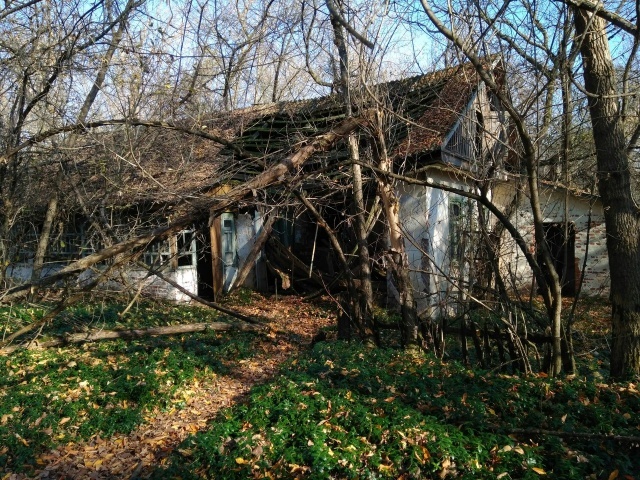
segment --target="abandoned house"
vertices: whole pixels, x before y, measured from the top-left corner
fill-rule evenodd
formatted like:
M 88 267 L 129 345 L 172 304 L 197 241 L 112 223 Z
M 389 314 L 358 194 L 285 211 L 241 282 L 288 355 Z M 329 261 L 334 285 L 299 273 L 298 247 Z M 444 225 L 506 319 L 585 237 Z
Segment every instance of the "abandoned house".
M 331 289 L 340 286 L 340 273 L 326 235 L 314 217 L 303 207 L 293 191 L 306 195 L 344 244 L 344 251 L 353 256 L 356 246 L 352 225 L 350 162 L 345 140 L 311 158 L 288 184 L 253 192 L 253 197 L 210 219 L 204 206 L 237 184 L 265 170 L 270 163 L 345 119 L 344 107 L 333 94 L 321 98 L 259 106 L 217 114 L 204 122 L 207 132 L 224 144 L 169 130 L 132 127 L 115 131 L 95 145 L 85 161 L 76 159 L 66 165 L 66 174 L 78 185 L 71 203 L 77 206 L 53 231 L 43 276 L 67 262 L 106 244 L 105 234 L 113 241 L 167 222 L 188 210 L 204 208 L 203 220 L 169 239 L 149 245 L 134 264 L 105 284 L 118 288 L 128 283 L 148 294 L 185 302 L 189 297 L 139 265 L 148 265 L 193 294 L 210 299 L 239 284 L 261 290 Z M 386 112 L 383 127 L 387 151 L 398 175 L 419 179 L 419 184 L 396 178 L 400 217 L 418 312 L 423 317 L 449 313 L 450 306 L 482 279 L 485 288 L 491 288 L 491 276 L 481 264 L 484 240 L 491 238 L 496 242 L 501 273 L 515 291 L 535 288 L 529 268 L 517 247 L 464 192 L 476 192 L 480 185 L 490 185 L 491 199 L 509 216 L 535 252 L 530 208 L 509 150 L 509 122 L 494 93 L 480 80 L 472 66 L 467 64 L 428 74 L 359 89 L 352 94 L 355 116 L 376 104 Z M 545 226 L 567 295 L 575 294 L 579 285 L 583 292 L 594 295 L 607 292 L 607 264 L 602 207 L 597 196 L 550 184 L 544 188 Z M 386 238 L 377 197 L 375 172 L 365 167 L 376 160 L 370 133 L 365 126 L 356 132 L 363 162 L 369 236 L 374 271 L 382 287 L 395 291 L 385 269 Z M 40 226 L 31 224 L 20 232 L 21 251 L 17 251 L 7 273 L 16 280 L 26 280 L 32 276 L 33 253 Z M 491 68 L 498 84 L 506 88 L 501 62 L 494 59 Z M 267 242 L 252 248 L 264 229 Z M 135 145 L 136 150 L 121 154 L 122 144 Z

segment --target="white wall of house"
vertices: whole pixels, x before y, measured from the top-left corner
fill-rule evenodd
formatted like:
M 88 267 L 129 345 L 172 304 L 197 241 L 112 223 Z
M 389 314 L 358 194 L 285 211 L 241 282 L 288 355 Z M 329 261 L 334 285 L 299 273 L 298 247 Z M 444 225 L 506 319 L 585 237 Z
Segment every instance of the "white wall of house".
M 137 288 L 141 281 L 143 286 L 142 293 L 147 296 L 160 299 L 183 303 L 188 303 L 192 301 L 190 297 L 158 277 L 154 276 L 147 277 L 148 273 L 145 269 L 137 268 L 127 269 L 124 278 Z M 164 276 L 178 284 L 190 292 L 197 295 L 198 291 L 198 279 L 196 266 L 184 266 L 173 270 L 168 268 L 162 272 Z M 113 288 L 119 288 L 115 282 L 108 282 Z M 122 284 L 118 285 L 122 289 Z
M 418 314 L 422 317 L 436 318 L 445 314 L 452 314 L 459 297 L 459 292 L 450 278 L 458 278 L 461 274 L 458 267 L 454 268 L 451 261 L 450 242 L 450 203 L 453 199 L 460 200 L 459 196 L 434 187 L 402 184 L 397 188 L 400 199 L 400 210 L 399 215 L 405 235 L 405 244 Z M 428 174 L 435 183 L 463 187 L 445 173 L 435 170 Z M 389 289 L 394 292 L 393 284 Z
M 609 273 L 604 216 L 601 202 L 597 197 L 590 195 L 579 195 L 562 188 L 548 187 L 541 190 L 541 199 L 545 223 L 560 223 L 565 221 L 565 203 L 568 203 L 568 219 L 575 227 L 575 254 L 578 277 L 582 274 L 586 253 L 587 259 L 581 294 L 592 296 L 606 296 L 609 292 Z M 533 276 L 528 264 L 522 252 L 508 234 L 504 235 L 502 244 L 500 264 L 506 278 L 512 278 L 516 288 L 522 289 L 531 288 Z M 533 227 L 533 216 L 526 192 L 520 192 L 516 211 L 511 219 L 524 238 L 530 252 L 535 253 L 535 243 Z M 506 205 L 514 195 L 513 183 L 498 185 L 494 191 L 499 204 Z
M 7 269 L 7 277 L 18 283 L 23 283 L 30 281 L 33 270 L 33 262 L 22 262 L 20 263 L 9 265 Z M 64 265 L 60 263 L 48 263 L 43 266 L 42 273 L 42 277 L 50 275 L 60 270 Z
M 105 291 L 122 291 L 126 289 L 136 291 L 142 284 L 142 293 L 147 296 L 178 302 L 192 302 L 191 298 L 173 286 L 158 277 L 148 274 L 148 270 L 138 267 L 129 266 L 125 271 L 105 280 L 99 284 L 98 289 Z M 175 282 L 193 294 L 198 294 L 198 278 L 196 264 L 187 266 L 180 266 L 174 269 L 168 267 L 162 268 L 162 275 Z M 28 261 L 10 265 L 7 270 L 7 275 L 16 283 L 24 283 L 30 281 L 33 270 L 33 261 Z M 50 262 L 44 264 L 41 276 L 46 277 L 59 271 L 66 266 L 68 262 Z M 96 271 L 89 269 L 79 275 L 77 281 L 78 285 L 84 285 L 96 278 Z

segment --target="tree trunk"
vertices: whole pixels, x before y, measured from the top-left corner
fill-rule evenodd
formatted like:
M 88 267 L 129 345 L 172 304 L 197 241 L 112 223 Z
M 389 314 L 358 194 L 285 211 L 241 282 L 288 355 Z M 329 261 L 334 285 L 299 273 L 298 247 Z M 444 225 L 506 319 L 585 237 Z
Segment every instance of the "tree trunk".
M 36 250 L 33 263 L 33 267 L 31 279 L 34 281 L 39 279 L 41 275 L 53 225 L 58 209 L 60 189 L 62 185 L 63 174 L 62 165 L 60 165 L 56 178 L 56 187 L 48 203 L 44 221 L 37 243 Z
M 386 216 L 390 250 L 389 258 L 392 272 L 399 295 L 402 321 L 402 338 L 405 349 L 410 350 L 417 350 L 418 344 L 418 321 L 413 292 L 413 286 L 410 278 L 408 261 L 399 218 L 399 200 L 391 179 L 386 176 L 380 176 L 378 180 L 378 191 L 383 203 Z M 377 114 L 375 149 L 380 170 L 387 172 L 392 172 L 392 163 L 387 154 L 387 149 L 383 129 L 383 113 L 379 110 Z
M 55 189 L 48 203 L 42 230 L 38 238 L 31 279 L 35 281 L 39 279 L 41 275 L 54 221 L 57 215 L 59 203 L 59 198 L 62 187 L 62 182 L 64 178 L 64 165 L 60 164 L 56 179 Z M 101 61 L 101 65 L 96 76 L 93 86 L 85 98 L 77 117 L 76 122 L 80 124 L 86 123 L 90 109 L 93 105 L 98 94 L 103 85 L 114 55 L 123 36 L 123 30 L 127 22 L 128 12 L 121 20 L 119 26 L 114 32 L 108 49 Z M 76 141 L 76 137 L 72 136 L 67 143 L 67 148 L 74 148 Z M 130 12 L 132 3 L 130 0 L 127 11 Z M 78 193 L 77 187 L 75 192 Z
M 575 9 L 575 21 L 577 33 L 582 37 L 580 42 L 584 76 L 596 149 L 599 192 L 604 206 L 611 285 L 612 321 L 612 335 L 610 373 L 614 378 L 640 374 L 640 212 L 632 197 L 630 163 L 625 140 L 622 119 L 619 115 L 615 71 L 610 52 L 604 20 L 585 10 Z
M 313 216 L 318 224 L 326 233 L 332 246 L 334 254 L 340 263 L 346 279 L 347 289 L 347 293 L 340 293 L 339 298 L 340 312 L 337 319 L 338 335 L 338 340 L 351 340 L 352 318 L 359 309 L 359 297 L 358 286 L 343 250 L 335 233 L 312 203 L 299 191 L 295 190 L 293 192 L 296 196 Z M 357 322 L 354 326 L 358 327 Z
M 353 185 L 353 203 L 355 210 L 355 230 L 358 247 L 360 286 L 358 294 L 358 306 L 352 301 L 354 308 L 350 315 L 366 344 L 376 344 L 376 338 L 373 321 L 373 291 L 371 281 L 371 270 L 365 214 L 366 209 L 363 192 L 363 185 L 361 167 L 359 163 L 359 155 L 358 140 L 354 135 L 350 135 L 348 139 L 349 152 L 352 163 Z M 338 18 L 332 13 L 330 18 L 334 35 L 334 43 L 338 51 L 340 68 L 339 73 L 338 90 L 341 95 L 347 117 L 352 116 L 352 110 L 349 86 L 349 66 L 347 45 L 343 27 Z M 330 11 L 339 12 L 332 0 L 327 0 L 327 5 Z
M 210 323 L 203 323 L 155 327 L 144 329 L 118 330 L 102 330 L 94 332 L 70 334 L 63 337 L 42 342 L 33 341 L 25 344 L 6 347 L 0 349 L 0 355 L 6 355 L 20 349 L 34 349 L 54 347 L 105 340 L 121 339 L 137 339 L 151 336 L 168 335 L 175 335 L 208 331 L 228 331 L 232 330 L 253 331 L 260 331 L 261 327 L 248 324 L 233 324 L 221 322 L 214 322 Z

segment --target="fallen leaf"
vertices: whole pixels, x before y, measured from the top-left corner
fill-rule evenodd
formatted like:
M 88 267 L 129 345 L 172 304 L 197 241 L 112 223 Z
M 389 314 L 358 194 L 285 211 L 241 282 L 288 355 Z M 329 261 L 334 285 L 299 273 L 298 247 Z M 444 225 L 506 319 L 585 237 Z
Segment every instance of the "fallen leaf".
M 63 425 L 70 421 L 70 417 L 65 417 L 60 420 L 59 425 Z
M 619 475 L 619 470 L 617 469 L 613 471 L 609 474 L 608 480 L 612 480 L 616 479 Z
M 36 426 L 38 426 L 45 417 L 47 417 L 47 413 L 45 411 L 40 417 L 35 420 L 33 425 Z
M 533 467 L 532 470 L 536 473 L 540 475 L 546 475 L 546 472 L 542 469 L 537 467 Z

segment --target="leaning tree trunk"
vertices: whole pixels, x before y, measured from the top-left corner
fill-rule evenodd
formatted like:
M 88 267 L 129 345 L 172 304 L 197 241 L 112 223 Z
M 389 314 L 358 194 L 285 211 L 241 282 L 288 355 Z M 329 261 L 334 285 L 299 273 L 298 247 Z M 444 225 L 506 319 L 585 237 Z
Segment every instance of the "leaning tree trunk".
M 356 118 L 348 118 L 328 132 L 320 134 L 299 145 L 297 149 L 281 161 L 250 180 L 236 186 L 219 199 L 213 199 L 198 208 L 194 207 L 185 215 L 176 219 L 167 226 L 160 227 L 148 233 L 122 241 L 71 263 L 61 270 L 43 278 L 11 288 L 0 293 L 0 303 L 6 303 L 24 298 L 35 289 L 42 288 L 81 274 L 85 270 L 103 261 L 121 256 L 123 261 L 127 258 L 131 258 L 154 241 L 164 239 L 201 219 L 205 214 L 207 207 L 209 216 L 214 216 L 240 201 L 256 190 L 281 184 L 302 167 L 306 161 L 316 153 L 326 151 L 357 129 L 371 121 L 372 113 L 366 110 Z
M 583 61 L 583 70 L 596 149 L 599 192 L 604 206 L 611 285 L 612 321 L 612 334 L 610 375 L 617 378 L 640 373 L 640 211 L 632 198 L 630 162 L 624 135 L 622 119 L 619 114 L 614 65 L 610 53 L 604 20 L 585 10 L 575 9 L 575 21 L 577 33 L 581 36 L 581 53 Z
M 61 164 L 56 179 L 55 189 L 48 203 L 42 230 L 38 239 L 33 263 L 33 267 L 31 279 L 34 281 L 40 278 L 41 276 L 52 230 L 54 221 L 57 215 L 59 202 L 59 194 L 62 184 L 63 172 Z
M 413 286 L 411 282 L 408 260 L 401 228 L 399 213 L 400 203 L 391 179 L 385 176 L 380 176 L 378 180 L 378 190 L 383 202 L 387 223 L 390 251 L 389 255 L 392 273 L 398 290 L 402 321 L 402 338 L 405 349 L 411 351 L 418 349 L 418 321 L 413 292 Z M 383 112 L 378 109 L 375 136 L 375 149 L 380 170 L 384 172 L 392 172 L 392 162 L 388 155 L 383 129 Z
M 376 334 L 373 322 L 373 292 L 371 280 L 371 270 L 365 214 L 366 207 L 364 199 L 362 174 L 359 162 L 359 153 L 358 140 L 352 133 L 348 138 L 348 146 L 350 158 L 352 162 L 353 188 L 353 193 L 352 197 L 355 210 L 355 230 L 358 247 L 360 286 L 357 299 L 351 299 L 352 308 L 351 319 L 356 325 L 364 342 L 370 344 L 376 344 Z M 347 46 L 343 26 L 332 12 L 330 16 L 334 37 L 334 43 L 338 52 L 340 63 L 338 89 L 344 104 L 345 113 L 348 118 L 352 115 L 352 110 L 349 86 L 349 66 Z M 331 12 L 339 11 L 331 0 L 327 0 L 327 5 Z

